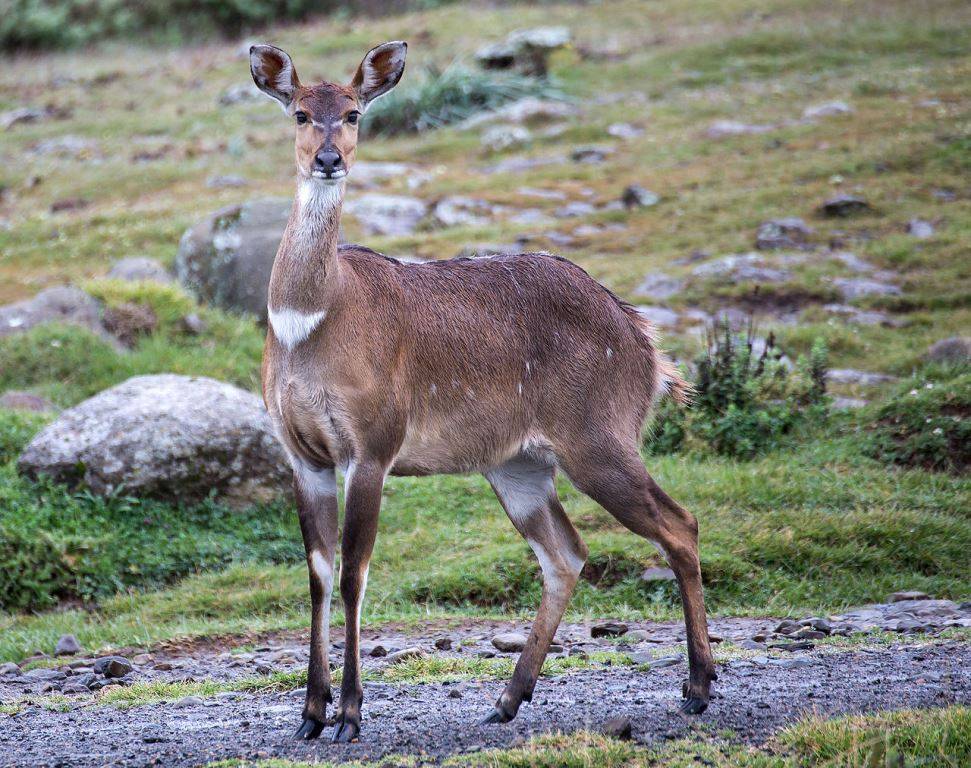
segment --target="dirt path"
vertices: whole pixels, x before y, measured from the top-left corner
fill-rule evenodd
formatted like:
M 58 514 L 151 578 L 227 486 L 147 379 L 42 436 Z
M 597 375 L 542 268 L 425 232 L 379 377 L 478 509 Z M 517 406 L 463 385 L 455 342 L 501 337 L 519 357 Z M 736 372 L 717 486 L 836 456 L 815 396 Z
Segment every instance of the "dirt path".
M 0 766 L 198 766 L 217 759 L 283 757 L 308 761 L 376 758 L 383 755 L 425 753 L 433 757 L 513 744 L 547 731 L 598 730 L 608 718 L 624 715 L 633 723 L 634 740 L 647 743 L 683 735 L 699 722 L 714 730 L 729 729 L 745 742 L 759 743 L 806 712 L 833 714 L 906 707 L 932 707 L 971 702 L 971 644 L 962 639 L 928 642 L 926 636 L 901 636 L 899 643 L 842 649 L 819 647 L 789 652 L 753 650 L 754 657 L 723 662 L 711 707 L 701 718 L 689 719 L 677 714 L 681 683 L 688 669 L 682 656 L 668 666 L 641 672 L 629 667 L 601 667 L 540 679 L 534 699 L 511 725 L 476 726 L 501 691 L 502 681 L 416 684 L 365 683 L 365 709 L 361 743 L 347 746 L 297 742 L 290 738 L 299 721 L 303 691 L 267 694 L 225 693 L 122 710 L 97 704 L 95 693 L 75 696 L 67 712 L 56 712 L 31 704 L 13 717 L 0 715 Z M 130 677 L 143 680 L 252 678 L 257 671 L 303 669 L 306 655 L 300 638 L 234 653 L 207 646 L 159 651 L 142 660 Z M 491 622 L 436 629 L 418 636 L 390 632 L 366 637 L 365 651 L 379 644 L 391 649 L 416 645 L 436 654 L 470 657 L 488 654 L 493 633 L 524 626 Z M 678 624 L 637 624 L 648 638 L 626 648 L 630 653 L 669 654 L 681 631 Z M 730 619 L 712 622 L 712 633 L 738 643 L 772 630 L 773 620 Z M 565 654 L 616 648 L 616 641 L 591 640 L 589 625 L 567 625 L 560 630 Z M 0 699 L 11 701 L 16 688 L 36 691 L 48 669 L 29 677 L 0 683 Z M 377 670 L 388 664 L 387 658 L 365 657 L 365 669 Z M 448 637 L 454 648 L 435 651 L 434 642 Z

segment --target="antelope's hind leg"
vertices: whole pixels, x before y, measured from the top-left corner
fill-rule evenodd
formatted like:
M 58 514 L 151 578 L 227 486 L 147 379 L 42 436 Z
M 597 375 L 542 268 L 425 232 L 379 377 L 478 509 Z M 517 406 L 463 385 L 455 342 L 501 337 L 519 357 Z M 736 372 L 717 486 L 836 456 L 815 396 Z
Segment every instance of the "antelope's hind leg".
M 337 538 L 338 518 L 335 475 L 333 467 L 317 470 L 298 463 L 294 472 L 294 485 L 300 525 L 305 546 L 312 604 L 312 616 L 307 690 L 301 725 L 294 736 L 300 739 L 313 739 L 319 736 L 325 724 L 325 706 L 332 701 L 330 671 L 328 662 L 330 609 L 333 585 L 333 569 Z
M 689 666 L 689 678 L 684 687 L 681 711 L 687 714 L 700 714 L 708 707 L 711 682 L 717 678 L 709 643 L 698 548 L 698 527 L 696 519 L 662 490 L 647 472 L 635 447 L 627 448 L 606 437 L 583 446 L 573 446 L 569 455 L 559 457 L 564 469 L 579 490 L 588 495 L 631 531 L 657 543 L 663 550 L 678 581 L 685 617 Z
M 565 513 L 556 495 L 553 467 L 521 456 L 485 474 L 513 524 L 530 545 L 540 563 L 543 576 L 543 587 L 541 603 L 525 646 L 519 657 L 513 675 L 496 704 L 494 710 L 481 722 L 486 723 L 507 722 L 515 717 L 522 702 L 530 700 L 549 647 L 587 556 L 587 548 Z

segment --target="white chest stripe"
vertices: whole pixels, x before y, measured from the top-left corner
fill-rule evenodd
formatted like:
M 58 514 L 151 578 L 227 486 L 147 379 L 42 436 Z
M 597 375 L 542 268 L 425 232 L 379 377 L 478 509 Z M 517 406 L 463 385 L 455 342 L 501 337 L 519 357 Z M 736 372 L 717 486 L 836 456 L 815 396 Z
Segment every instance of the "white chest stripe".
M 287 349 L 291 349 L 308 338 L 326 316 L 326 311 L 314 313 L 304 313 L 290 309 L 285 309 L 274 311 L 268 307 L 268 319 L 277 340 Z

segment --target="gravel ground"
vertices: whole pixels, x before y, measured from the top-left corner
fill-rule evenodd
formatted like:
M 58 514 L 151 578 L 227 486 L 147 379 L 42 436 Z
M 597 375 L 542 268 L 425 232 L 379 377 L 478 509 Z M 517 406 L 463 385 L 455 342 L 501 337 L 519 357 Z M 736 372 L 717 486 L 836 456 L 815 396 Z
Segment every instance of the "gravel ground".
M 324 740 L 308 743 L 293 741 L 302 702 L 302 692 L 260 695 L 223 693 L 209 699 L 142 706 L 127 710 L 95 705 L 92 695 L 74 698 L 69 712 L 55 712 L 29 705 L 14 717 L 0 716 L 0 766 L 198 766 L 217 759 L 283 757 L 307 761 L 365 759 L 391 754 L 425 754 L 437 756 L 512 745 L 541 732 L 600 728 L 610 717 L 629 717 L 636 741 L 648 743 L 686 734 L 695 723 L 734 731 L 740 740 L 757 744 L 804 713 L 834 714 L 906 707 L 932 707 L 971 702 L 971 643 L 901 637 L 901 644 L 841 650 L 818 647 L 775 658 L 763 656 L 721 664 L 711 707 L 700 719 L 678 715 L 680 684 L 688 671 L 685 662 L 643 673 L 629 668 L 606 668 L 541 679 L 532 704 L 526 704 L 511 725 L 476 726 L 499 694 L 503 683 L 411 684 L 366 683 L 361 743 L 339 747 Z M 174 675 L 228 679 L 252 670 L 219 648 L 201 646 L 186 650 L 181 665 L 177 649 L 157 653 L 139 674 L 144 678 Z M 418 637 L 389 633 L 369 637 L 369 644 L 429 646 L 444 635 L 473 644 L 463 653 L 482 652 L 493 632 L 516 626 L 482 622 Z M 713 622 L 712 631 L 737 639 L 761 631 L 771 620 L 735 620 Z M 566 642 L 589 644 L 589 627 L 570 625 L 561 630 Z M 677 625 L 642 625 L 656 638 L 677 639 Z M 298 649 L 252 651 L 276 657 L 284 664 Z M 378 667 L 386 660 L 366 658 L 365 666 Z

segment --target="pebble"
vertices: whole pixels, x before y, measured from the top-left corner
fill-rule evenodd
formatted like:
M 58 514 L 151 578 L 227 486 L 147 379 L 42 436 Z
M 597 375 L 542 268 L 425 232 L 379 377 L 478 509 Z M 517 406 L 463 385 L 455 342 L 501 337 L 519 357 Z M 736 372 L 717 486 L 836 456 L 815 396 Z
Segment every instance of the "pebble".
M 605 723 L 602 729 L 603 734 L 609 737 L 625 741 L 631 739 L 632 733 L 632 726 L 631 721 L 626 717 L 618 716 L 610 719 Z
M 423 658 L 426 654 L 421 648 L 415 647 L 409 647 L 390 654 L 386 657 L 389 664 L 396 664 L 415 659 Z
M 453 644 L 451 638 L 444 637 L 436 639 L 434 644 L 436 649 L 446 651 L 451 650 Z
M 842 194 L 829 199 L 820 206 L 819 211 L 822 215 L 830 217 L 847 217 L 866 212 L 871 211 L 872 208 L 868 201 L 859 196 L 846 194 Z
M 56 644 L 55 651 L 55 656 L 75 655 L 81 651 L 81 647 L 79 642 L 73 634 L 66 634 L 60 636 Z
M 5 662 L 0 665 L 0 676 L 15 675 L 20 673 L 20 669 L 18 665 L 12 662 Z
M 891 594 L 888 599 L 888 602 L 894 603 L 911 600 L 924 600 L 933 599 L 927 594 L 920 591 L 899 591 Z
M 777 666 L 784 669 L 794 669 L 802 667 L 813 666 L 813 661 L 807 657 L 794 657 L 796 658 L 782 659 L 772 659 L 768 662 L 773 666 Z
M 500 651 L 505 652 L 521 652 L 527 641 L 527 637 L 524 634 L 513 632 L 501 633 L 492 637 L 491 642 L 494 647 Z
M 634 184 L 626 187 L 621 196 L 621 201 L 626 208 L 650 207 L 656 205 L 660 200 L 659 195 L 652 191 L 646 189 L 640 185 Z
M 935 233 L 934 225 L 930 222 L 918 218 L 910 219 L 907 230 L 909 234 L 918 239 L 926 239 L 932 237 Z
M 108 656 L 97 659 L 94 664 L 94 671 L 99 674 L 102 674 L 110 678 L 119 678 L 123 677 L 132 671 L 133 667 L 129 660 L 120 656 Z
M 370 650 L 369 655 L 376 658 L 386 657 L 388 655 L 388 651 L 384 646 L 379 644 L 380 645 L 376 645 Z
M 675 655 L 671 656 L 663 657 L 651 660 L 649 663 L 652 668 L 657 669 L 678 665 L 682 663 L 685 658 L 681 655 Z
M 628 632 L 628 625 L 620 622 L 607 621 L 593 626 L 590 631 L 591 637 L 595 638 L 612 637 L 619 637 Z
M 647 630 L 639 629 L 631 629 L 621 637 L 625 642 L 632 643 L 637 643 L 649 641 L 651 639 L 651 635 Z

